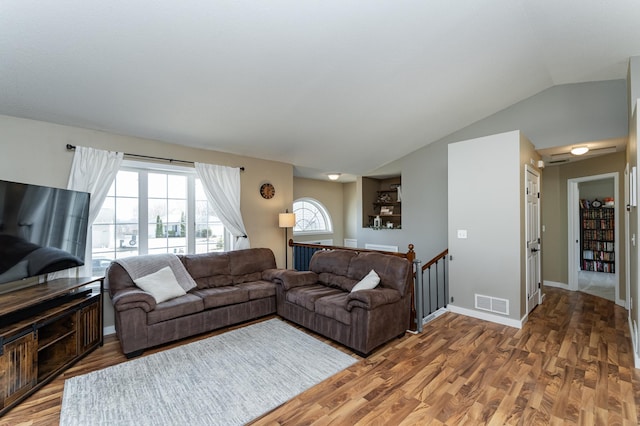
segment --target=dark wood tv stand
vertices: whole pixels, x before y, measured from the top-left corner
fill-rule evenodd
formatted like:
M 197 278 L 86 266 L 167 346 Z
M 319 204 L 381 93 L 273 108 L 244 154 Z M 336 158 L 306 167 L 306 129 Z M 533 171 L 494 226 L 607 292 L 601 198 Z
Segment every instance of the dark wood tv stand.
M 75 362 L 103 343 L 103 323 L 102 308 L 103 278 L 62 278 L 0 295 L 0 416 L 44 385 Z

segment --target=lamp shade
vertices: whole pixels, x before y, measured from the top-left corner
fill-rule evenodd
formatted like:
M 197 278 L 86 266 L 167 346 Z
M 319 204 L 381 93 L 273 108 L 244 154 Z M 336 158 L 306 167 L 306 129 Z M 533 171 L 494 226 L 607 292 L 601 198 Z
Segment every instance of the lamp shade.
M 293 228 L 295 224 L 295 213 L 280 213 L 279 216 L 279 227 L 282 228 Z

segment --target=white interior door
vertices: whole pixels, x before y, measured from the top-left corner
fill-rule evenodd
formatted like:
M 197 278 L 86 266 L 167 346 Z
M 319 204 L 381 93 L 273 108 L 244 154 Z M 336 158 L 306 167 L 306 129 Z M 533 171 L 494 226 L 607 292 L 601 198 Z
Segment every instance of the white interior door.
M 536 171 L 527 167 L 525 182 L 526 188 L 526 238 L 527 268 L 526 272 L 527 290 L 527 312 L 530 312 L 540 301 L 541 265 L 540 224 L 540 207 L 539 202 L 540 192 L 540 176 Z

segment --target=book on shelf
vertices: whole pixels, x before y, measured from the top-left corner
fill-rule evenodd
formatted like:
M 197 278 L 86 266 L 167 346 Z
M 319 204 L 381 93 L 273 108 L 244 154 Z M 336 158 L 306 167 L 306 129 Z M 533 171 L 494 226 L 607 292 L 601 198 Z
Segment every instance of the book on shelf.
M 381 216 L 388 215 L 392 215 L 394 211 L 394 206 L 381 206 L 380 210 L 380 214 Z

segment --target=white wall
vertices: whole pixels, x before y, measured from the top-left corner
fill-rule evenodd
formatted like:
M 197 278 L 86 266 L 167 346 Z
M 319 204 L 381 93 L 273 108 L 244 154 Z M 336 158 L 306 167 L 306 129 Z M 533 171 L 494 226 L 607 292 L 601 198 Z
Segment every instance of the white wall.
M 508 299 L 510 308 L 509 318 L 520 320 L 521 274 L 521 226 L 520 149 L 520 133 L 515 131 L 451 144 L 448 148 L 449 159 L 448 182 L 448 229 L 449 253 L 453 257 L 450 263 L 450 296 L 454 298 L 453 305 L 474 310 L 474 294 Z M 467 239 L 458 238 L 458 230 L 466 231 Z
M 635 236 L 636 244 L 630 244 L 629 251 L 629 262 L 630 278 L 629 282 L 630 298 L 630 306 L 629 315 L 631 335 L 634 344 L 635 364 L 636 368 L 640 368 L 640 334 L 638 328 L 640 325 L 640 285 L 638 281 L 640 276 L 640 253 L 637 240 L 640 228 L 640 206 L 631 207 L 629 215 L 629 235 Z M 638 131 L 640 128 L 640 121 L 638 114 L 637 105 L 640 105 L 640 101 L 636 99 L 636 107 L 632 116 L 629 139 L 627 148 L 629 168 L 636 167 L 640 164 L 640 150 L 638 150 Z M 640 195 L 636 186 L 636 198 Z M 638 183 L 638 179 L 636 179 L 636 185 Z

